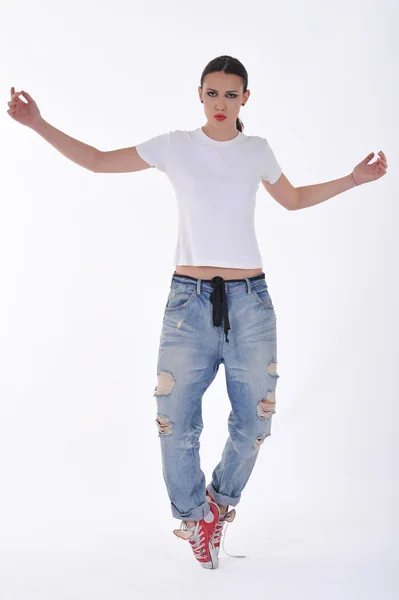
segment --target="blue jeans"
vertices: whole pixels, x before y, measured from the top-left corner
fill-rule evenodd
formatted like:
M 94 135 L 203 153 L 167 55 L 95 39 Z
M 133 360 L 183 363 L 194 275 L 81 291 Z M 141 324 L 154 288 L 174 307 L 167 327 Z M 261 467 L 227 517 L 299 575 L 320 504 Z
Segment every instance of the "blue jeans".
M 160 341 L 157 369 L 158 382 L 154 393 L 157 403 L 157 425 L 161 448 L 163 475 L 171 503 L 172 515 L 179 519 L 199 521 L 209 513 L 209 506 L 206 500 L 206 488 L 219 504 L 236 507 L 255 464 L 261 444 L 270 433 L 272 416 L 275 412 L 275 390 L 278 378 L 277 363 L 276 316 L 263 272 L 255 276 L 243 279 L 227 280 L 217 276 L 210 280 L 200 279 L 178 274 L 174 271 L 165 308 Z M 222 362 L 224 363 L 228 396 L 232 407 L 228 420 L 229 435 L 219 463 L 214 469 L 210 483 L 206 486 L 204 474 L 200 467 L 199 440 L 203 426 L 202 415 L 202 396 L 214 379 Z

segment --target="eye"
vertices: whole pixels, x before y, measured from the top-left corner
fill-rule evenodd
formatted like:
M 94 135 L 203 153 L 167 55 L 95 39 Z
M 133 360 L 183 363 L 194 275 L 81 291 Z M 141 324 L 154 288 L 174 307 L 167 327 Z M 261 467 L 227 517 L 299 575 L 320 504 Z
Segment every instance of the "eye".
M 234 97 L 233 98 L 237 97 L 237 94 L 231 93 L 227 95 Z M 216 94 L 216 92 L 207 92 L 207 95 L 214 94 Z M 213 97 L 212 95 L 211 97 Z

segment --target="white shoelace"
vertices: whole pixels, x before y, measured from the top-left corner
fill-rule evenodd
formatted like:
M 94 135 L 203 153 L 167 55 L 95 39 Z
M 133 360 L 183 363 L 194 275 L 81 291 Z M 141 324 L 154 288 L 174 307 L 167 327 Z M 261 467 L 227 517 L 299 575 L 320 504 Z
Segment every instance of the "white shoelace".
M 229 522 L 219 521 L 217 525 L 215 526 L 218 528 L 217 537 L 217 538 L 220 542 L 220 537 L 222 534 L 223 527 L 224 523 L 226 524 L 226 528 L 225 529 L 224 534 L 222 537 L 222 548 L 226 555 L 237 558 L 246 558 L 246 555 L 234 555 L 229 553 L 225 550 L 224 543 L 225 541 L 227 528 L 229 524 Z
M 204 555 L 204 551 L 206 552 L 204 541 L 205 535 L 199 521 L 193 526 L 189 528 L 185 520 L 181 520 L 180 530 L 189 531 L 194 531 L 193 536 L 188 539 L 192 546 L 195 556 L 209 558 L 207 555 Z M 246 558 L 246 555 L 234 555 L 227 552 L 224 546 L 227 528 L 229 521 L 222 519 L 217 521 L 213 536 L 214 541 L 218 541 L 220 546 L 220 540 L 222 537 L 222 548 L 226 555 L 236 558 Z M 229 515 L 227 511 L 223 516 Z M 223 529 L 226 524 L 223 536 Z
M 188 528 L 185 520 L 182 520 L 180 527 L 181 530 L 190 531 L 194 532 L 193 536 L 188 539 L 192 547 L 194 553 L 197 557 L 202 558 L 211 558 L 206 554 L 206 550 L 204 542 L 205 534 L 202 527 L 198 521 L 195 526 Z

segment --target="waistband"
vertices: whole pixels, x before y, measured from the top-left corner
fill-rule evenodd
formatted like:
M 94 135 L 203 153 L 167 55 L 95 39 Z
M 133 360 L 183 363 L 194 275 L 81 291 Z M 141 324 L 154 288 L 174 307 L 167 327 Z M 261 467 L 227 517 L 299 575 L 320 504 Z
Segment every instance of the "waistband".
M 196 283 L 197 287 L 197 293 L 201 293 L 201 283 L 209 284 L 213 289 L 213 290 L 210 296 L 210 300 L 213 306 L 212 317 L 214 326 L 220 326 L 223 318 L 224 324 L 224 331 L 226 338 L 226 342 L 229 343 L 227 336 L 228 331 L 231 329 L 229 321 L 225 285 L 231 283 L 242 282 L 246 282 L 248 290 L 248 293 L 251 293 L 251 281 L 262 279 L 265 279 L 265 273 L 263 272 L 251 277 L 245 278 L 224 280 L 221 276 L 216 276 L 211 279 L 204 279 L 178 274 L 177 274 L 175 270 L 172 276 L 172 281 L 179 281 L 183 282 L 186 280 Z

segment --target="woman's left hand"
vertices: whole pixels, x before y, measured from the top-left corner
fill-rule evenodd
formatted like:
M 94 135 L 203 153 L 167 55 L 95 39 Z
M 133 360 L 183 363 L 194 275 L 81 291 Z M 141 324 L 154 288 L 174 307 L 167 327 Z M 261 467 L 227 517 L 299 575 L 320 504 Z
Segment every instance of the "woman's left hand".
M 379 150 L 379 157 L 377 161 L 372 164 L 368 164 L 370 160 L 374 157 L 374 152 L 370 154 L 361 162 L 354 168 L 352 175 L 355 181 L 358 185 L 376 180 L 380 178 L 386 174 L 386 170 L 388 166 L 386 158 L 383 152 Z

